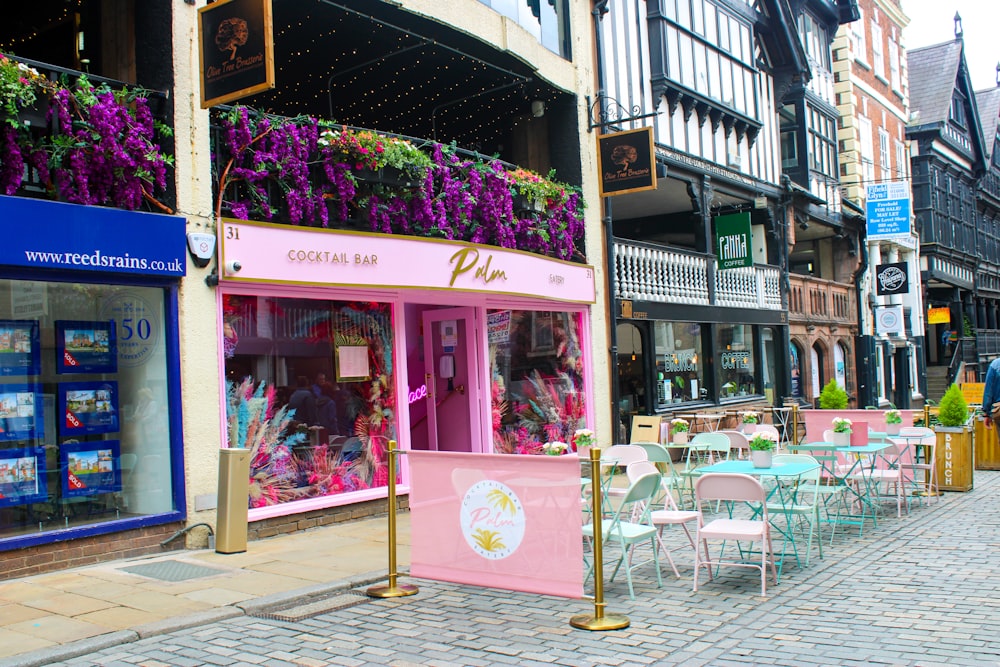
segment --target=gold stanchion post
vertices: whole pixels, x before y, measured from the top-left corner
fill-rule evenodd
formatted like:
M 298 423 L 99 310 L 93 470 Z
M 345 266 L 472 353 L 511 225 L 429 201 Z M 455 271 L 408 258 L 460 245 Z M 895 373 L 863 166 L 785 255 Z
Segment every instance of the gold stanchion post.
M 793 427 L 792 430 L 793 440 L 793 444 L 797 446 L 799 444 L 798 431 L 798 404 L 796 401 L 792 406 L 792 411 L 791 415 Z
M 389 565 L 388 584 L 384 586 L 374 586 L 367 589 L 366 593 L 369 597 L 380 598 L 390 598 L 408 596 L 416 594 L 419 590 L 417 586 L 405 584 L 397 585 L 398 578 L 396 552 L 397 543 L 396 514 L 397 509 L 396 490 L 396 457 L 398 453 L 396 441 L 390 440 L 388 446 L 387 458 L 388 472 L 388 500 L 389 510 L 388 514 L 389 530 Z
M 603 585 L 603 538 L 602 531 L 603 509 L 600 462 L 601 455 L 599 448 L 591 448 L 590 453 L 591 479 L 593 509 L 591 513 L 593 521 L 593 548 L 595 592 L 594 599 L 594 615 L 582 614 L 571 617 L 570 624 L 575 628 L 593 631 L 604 631 L 622 629 L 630 625 L 630 619 L 622 614 L 605 614 L 605 607 Z

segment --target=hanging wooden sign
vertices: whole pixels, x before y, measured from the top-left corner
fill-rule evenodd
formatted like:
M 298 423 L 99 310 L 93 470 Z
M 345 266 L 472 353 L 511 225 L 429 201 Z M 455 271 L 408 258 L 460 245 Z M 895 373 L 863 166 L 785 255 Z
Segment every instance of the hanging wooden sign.
M 199 9 L 199 37 L 201 76 L 201 107 L 205 108 L 239 99 L 274 87 L 273 29 L 271 0 L 221 0 Z

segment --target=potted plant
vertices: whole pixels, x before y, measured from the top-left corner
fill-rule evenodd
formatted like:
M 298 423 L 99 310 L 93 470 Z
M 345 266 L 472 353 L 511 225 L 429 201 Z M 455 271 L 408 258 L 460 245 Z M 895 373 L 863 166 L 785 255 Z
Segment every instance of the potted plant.
M 902 422 L 902 418 L 899 410 L 893 408 L 885 411 L 886 433 L 889 435 L 897 435 L 899 434 Z
M 567 443 L 556 441 L 545 442 L 542 448 L 544 453 L 551 456 L 559 456 L 563 454 L 569 449 Z
M 670 430 L 673 444 L 678 445 L 682 445 L 687 444 L 688 440 L 689 424 L 686 420 L 679 418 L 673 418 L 670 423 Z
M 577 429 L 574 434 L 573 439 L 573 443 L 575 451 L 579 452 L 585 448 L 593 446 L 595 439 L 595 435 L 593 431 L 589 429 Z
M 934 428 L 937 434 L 936 461 L 940 490 L 965 491 L 971 490 L 973 485 L 973 449 L 974 445 L 972 431 L 969 425 L 969 408 L 960 388 L 957 384 L 952 384 L 945 393 L 940 402 L 937 415 L 938 423 Z
M 748 435 L 754 433 L 756 430 L 760 418 L 759 413 L 752 411 L 741 412 L 741 420 L 743 433 Z
M 852 423 L 850 419 L 843 417 L 837 417 L 832 420 L 833 441 L 836 446 L 850 446 L 850 438 L 852 431 Z
M 772 455 L 775 445 L 774 441 L 762 434 L 757 434 L 749 442 L 751 461 L 755 468 L 770 468 L 772 464 Z
M 848 397 L 846 392 L 833 378 L 822 388 L 819 399 L 819 406 L 821 409 L 842 410 L 848 408 Z

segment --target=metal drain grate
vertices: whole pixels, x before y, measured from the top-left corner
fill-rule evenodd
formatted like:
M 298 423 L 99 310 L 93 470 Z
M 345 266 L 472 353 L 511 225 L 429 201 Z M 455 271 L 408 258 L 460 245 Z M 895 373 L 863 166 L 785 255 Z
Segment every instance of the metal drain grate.
M 350 591 L 327 598 L 299 605 L 273 611 L 251 614 L 255 617 L 288 622 L 296 622 L 323 614 L 348 608 L 362 604 L 371 600 L 368 596 L 362 593 Z
M 198 565 L 176 560 L 166 560 L 153 563 L 143 564 L 119 568 L 121 571 L 169 582 L 177 582 L 225 574 L 228 571 Z

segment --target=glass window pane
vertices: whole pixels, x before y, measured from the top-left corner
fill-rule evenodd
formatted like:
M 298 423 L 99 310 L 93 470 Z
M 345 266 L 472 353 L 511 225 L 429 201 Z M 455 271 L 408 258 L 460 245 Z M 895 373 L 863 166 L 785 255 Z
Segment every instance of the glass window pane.
M 239 406 L 244 404 L 252 411 L 259 402 L 241 400 L 241 393 L 264 384 L 264 397 L 273 393 L 272 410 L 286 409 L 287 427 L 274 429 L 254 454 L 251 472 L 250 507 L 264 507 L 306 498 L 334 495 L 387 485 L 385 452 L 389 440 L 396 440 L 396 388 L 392 376 L 394 335 L 390 305 L 382 303 L 231 295 L 223 296 L 225 365 L 231 430 L 247 418 Z
M 707 68 L 707 53 L 705 45 L 699 42 L 694 42 L 694 60 L 696 80 L 695 90 L 704 95 L 709 95 L 709 88 Z
M 717 346 L 720 356 L 720 399 L 725 399 L 760 394 L 756 383 L 753 329 L 752 325 L 736 324 L 719 324 L 717 328 Z
M 0 403 L 4 427 L 0 434 L 0 537 L 10 537 L 103 522 L 165 513 L 175 510 L 170 426 L 164 289 L 152 287 L 2 280 L 0 286 Z
M 666 31 L 667 49 L 667 71 L 669 78 L 676 81 L 680 81 L 680 73 L 679 62 L 680 58 L 679 51 L 679 32 L 674 26 L 668 26 Z
M 717 11 L 714 4 L 710 2 L 705 2 L 705 37 L 709 43 L 717 43 Z
M 704 0 L 692 0 L 692 30 L 697 34 L 704 35 L 704 19 L 703 8 Z
M 681 82 L 690 88 L 696 89 L 693 61 L 692 48 L 692 39 L 686 35 L 680 34 Z
M 654 325 L 656 345 L 655 355 L 656 361 L 656 389 L 657 405 L 662 406 L 680 402 L 701 400 L 706 396 L 704 358 L 702 351 L 702 326 L 694 323 L 656 321 Z
M 575 431 L 586 426 L 586 404 L 580 342 L 582 314 L 573 312 L 513 310 L 509 311 L 491 310 L 489 314 L 510 312 L 510 334 L 505 342 L 490 342 L 491 385 L 493 446 L 496 453 L 521 454 L 543 454 L 543 443 L 559 441 L 571 445 Z

